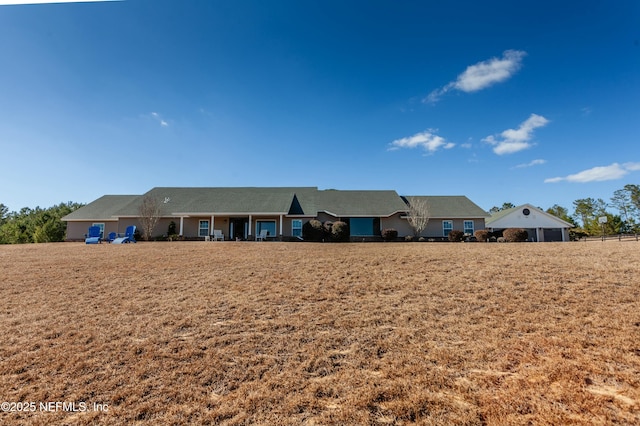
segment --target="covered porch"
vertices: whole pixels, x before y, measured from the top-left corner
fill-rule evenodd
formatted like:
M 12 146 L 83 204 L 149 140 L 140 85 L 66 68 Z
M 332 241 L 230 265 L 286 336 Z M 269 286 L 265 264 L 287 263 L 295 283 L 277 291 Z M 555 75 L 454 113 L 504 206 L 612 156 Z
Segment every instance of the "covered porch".
M 266 239 L 278 239 L 291 234 L 289 228 L 295 228 L 297 224 L 292 224 L 292 219 L 286 218 L 285 214 L 220 214 L 205 215 L 181 215 L 177 218 L 179 222 L 178 229 L 179 235 L 189 238 L 196 237 L 208 240 L 214 235 L 214 230 L 220 231 L 223 235 L 223 241 L 250 241 L 255 240 L 257 236 L 266 233 Z M 303 224 L 299 223 L 300 232 Z

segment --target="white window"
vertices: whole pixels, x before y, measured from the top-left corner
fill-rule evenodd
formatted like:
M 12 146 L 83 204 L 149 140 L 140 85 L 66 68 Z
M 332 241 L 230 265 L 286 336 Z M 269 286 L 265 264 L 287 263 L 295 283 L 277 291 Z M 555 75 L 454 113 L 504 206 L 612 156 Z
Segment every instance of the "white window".
M 92 226 L 96 226 L 100 228 L 100 238 L 103 239 L 104 237 L 104 232 L 105 224 L 103 223 L 93 223 Z
M 295 220 L 292 220 L 292 236 L 295 237 L 301 237 L 302 235 L 302 220 L 297 219 L 293 219 Z
M 453 221 L 451 220 L 444 220 L 442 221 L 443 227 L 443 235 L 444 237 L 448 237 L 449 233 L 453 230 Z
M 472 220 L 465 220 L 464 223 L 464 233 L 467 234 L 473 235 L 474 233 L 474 221 Z
M 256 235 L 260 235 L 263 230 L 267 230 L 267 236 L 272 237 L 276 235 L 276 224 L 275 220 L 259 220 L 257 221 L 256 222 Z
M 209 232 L 209 221 L 207 220 L 200 220 L 199 223 L 199 234 L 198 232 L 199 237 L 206 237 L 210 235 Z

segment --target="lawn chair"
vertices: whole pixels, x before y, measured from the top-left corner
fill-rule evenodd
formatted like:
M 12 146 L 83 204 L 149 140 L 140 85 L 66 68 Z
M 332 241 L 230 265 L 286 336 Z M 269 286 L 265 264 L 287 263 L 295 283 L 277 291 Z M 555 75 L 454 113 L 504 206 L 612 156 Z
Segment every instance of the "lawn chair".
M 268 235 L 268 230 L 264 229 L 262 230 L 261 230 L 260 234 L 256 236 L 256 241 L 265 241 Z
M 213 234 L 211 237 L 212 241 L 224 241 L 224 235 L 222 231 L 222 230 L 213 229 Z
M 113 244 L 118 244 L 129 243 L 131 242 L 136 243 L 135 237 L 134 236 L 136 228 L 136 226 L 132 225 L 127 227 L 124 236 L 117 236 L 119 237 L 113 240 Z
M 88 244 L 96 244 L 101 243 L 101 237 L 100 239 L 101 232 L 101 228 L 98 226 L 92 226 L 88 228 L 88 234 L 85 235 L 85 243 Z
M 108 234 L 107 240 L 110 244 L 111 243 L 117 238 L 117 234 L 116 232 L 112 232 Z

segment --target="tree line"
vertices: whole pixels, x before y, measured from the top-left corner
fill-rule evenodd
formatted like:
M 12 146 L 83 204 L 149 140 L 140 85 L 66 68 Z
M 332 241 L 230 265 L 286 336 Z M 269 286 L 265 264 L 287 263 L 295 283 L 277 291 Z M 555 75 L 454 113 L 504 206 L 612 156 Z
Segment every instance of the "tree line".
M 65 240 L 66 230 L 66 223 L 60 219 L 66 215 L 83 206 L 83 204 L 71 202 L 56 205 L 45 209 L 38 207 L 32 209 L 27 207 L 23 208 L 18 212 L 9 212 L 8 207 L 0 203 L 0 244 L 42 243 L 51 242 L 60 242 Z
M 615 191 L 608 202 L 601 198 L 584 198 L 573 201 L 571 213 L 567 207 L 556 204 L 545 211 L 575 226 L 573 233 L 586 236 L 601 235 L 604 231 L 606 235 L 625 233 L 640 233 L 640 185 L 628 184 L 622 188 Z M 493 213 L 506 209 L 516 207 L 510 203 L 505 203 L 500 207 L 495 206 L 488 212 Z M 599 219 L 606 217 L 606 223 L 601 223 Z M 615 209 L 617 213 L 615 213 L 610 209 Z

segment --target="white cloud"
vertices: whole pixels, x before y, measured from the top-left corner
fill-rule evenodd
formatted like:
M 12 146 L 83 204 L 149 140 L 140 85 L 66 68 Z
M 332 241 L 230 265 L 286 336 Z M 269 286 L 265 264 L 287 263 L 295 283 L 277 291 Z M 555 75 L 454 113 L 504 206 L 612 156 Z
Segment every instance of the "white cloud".
M 161 127 L 167 127 L 169 126 L 168 122 L 163 119 L 158 113 L 154 112 L 152 112 L 151 115 L 156 121 L 158 121 Z
M 528 163 L 522 164 L 520 164 L 514 167 L 515 168 L 525 168 L 532 167 L 538 165 L 542 165 L 546 163 L 546 160 L 542 159 L 535 159 Z
M 442 95 L 452 90 L 458 90 L 467 93 L 478 91 L 507 80 L 521 68 L 522 60 L 527 53 L 523 51 L 513 50 L 506 50 L 501 58 L 494 58 L 471 65 L 453 81 L 442 87 L 431 92 L 423 101 L 426 103 L 434 103 L 438 101 Z
M 550 121 L 542 116 L 535 114 L 531 114 L 531 116 L 516 129 L 507 129 L 501 133 L 499 138 L 493 135 L 487 137 L 481 140 L 494 146 L 493 151 L 498 155 L 503 155 L 518 152 L 529 148 L 534 144 L 530 143 L 533 136 L 533 131 L 537 128 L 545 126 Z
M 544 183 L 555 183 L 563 181 L 578 183 L 583 183 L 604 181 L 621 179 L 632 171 L 636 171 L 640 170 L 640 163 L 625 163 L 621 165 L 618 163 L 614 163 L 608 166 L 600 166 L 589 169 L 563 177 L 557 177 L 545 179 Z
M 640 169 L 640 162 L 626 162 L 628 163 L 624 163 L 623 166 L 624 168 L 630 171 L 639 171 Z
M 412 148 L 421 147 L 427 151 L 433 153 L 440 149 L 450 149 L 454 147 L 455 143 L 448 142 L 443 138 L 435 134 L 436 130 L 430 129 L 412 136 L 395 140 L 391 142 L 389 150 L 396 150 L 402 148 Z
M 0 0 L 0 5 L 15 5 L 34 4 L 38 4 L 61 3 L 73 3 L 94 2 L 120 1 L 123 0 L 53 0 L 55 1 L 49 0 Z

